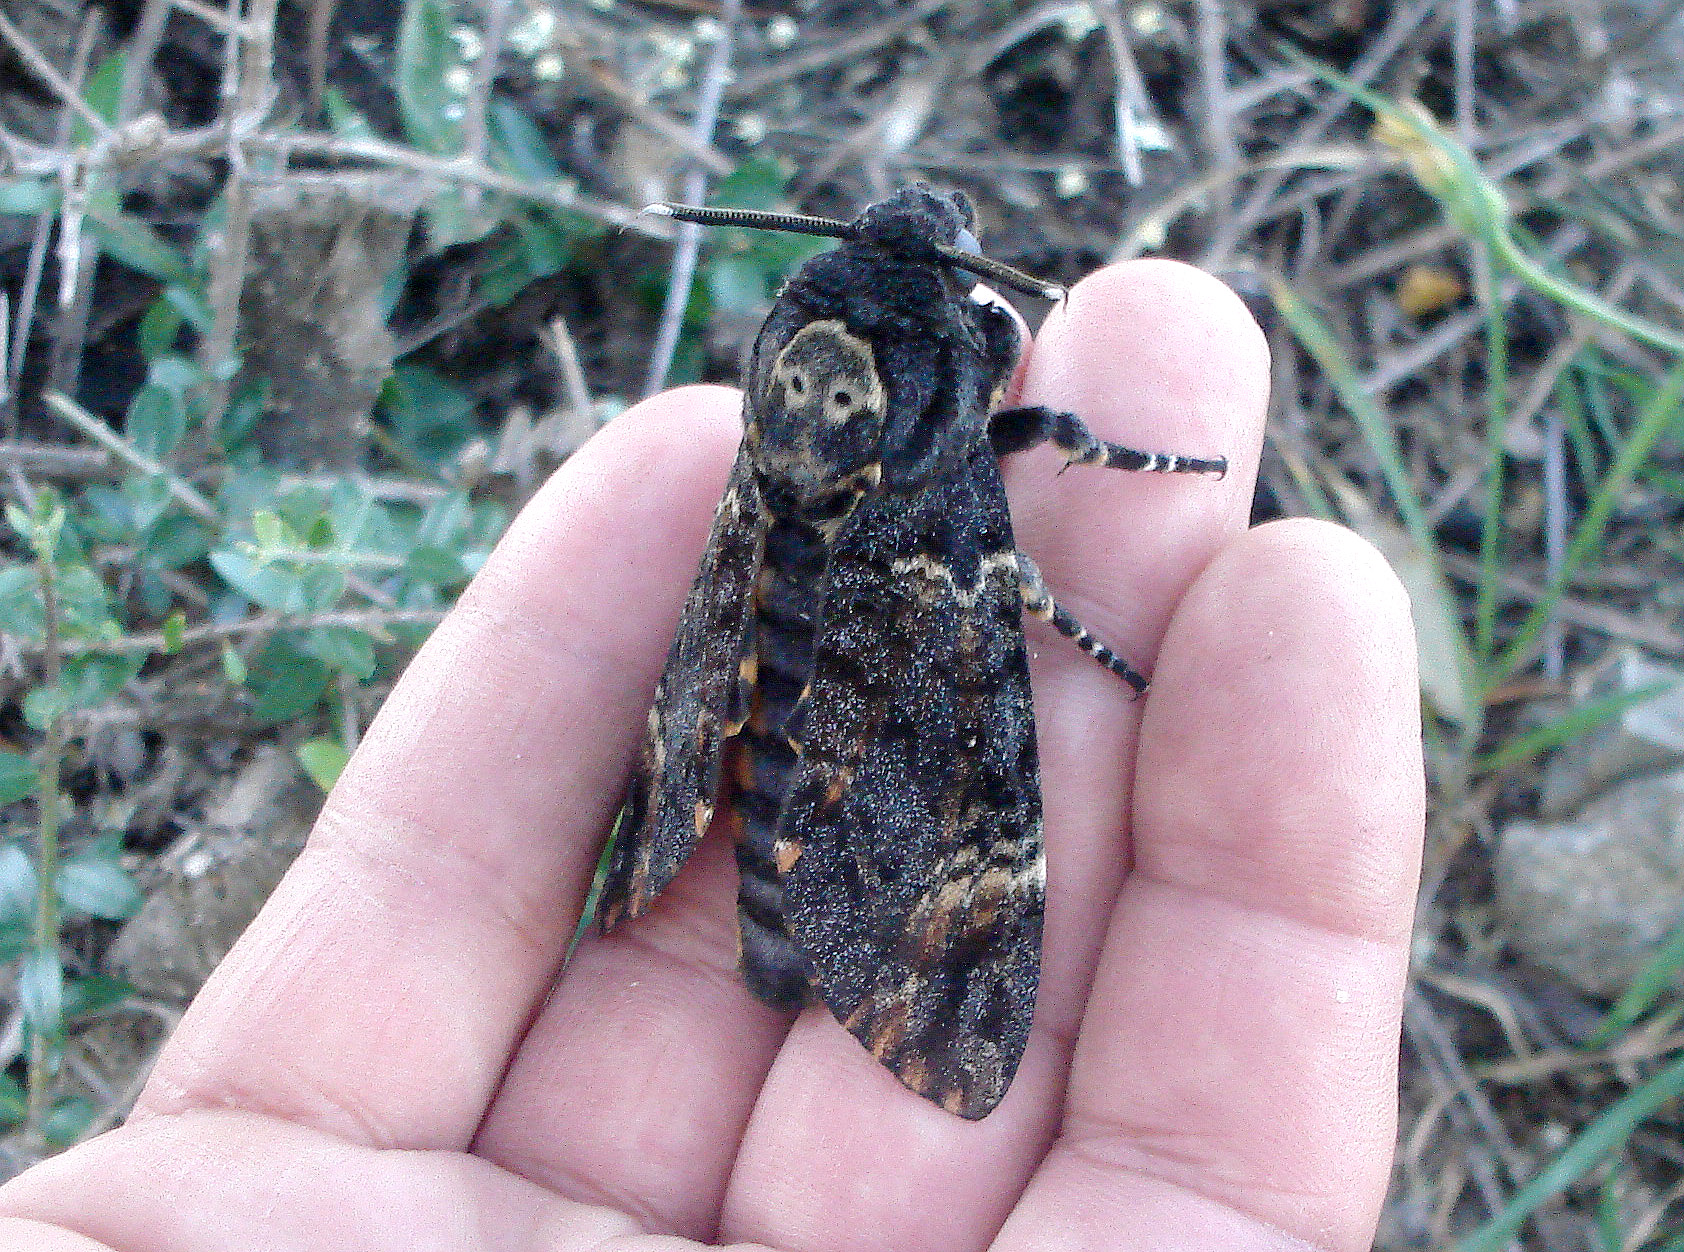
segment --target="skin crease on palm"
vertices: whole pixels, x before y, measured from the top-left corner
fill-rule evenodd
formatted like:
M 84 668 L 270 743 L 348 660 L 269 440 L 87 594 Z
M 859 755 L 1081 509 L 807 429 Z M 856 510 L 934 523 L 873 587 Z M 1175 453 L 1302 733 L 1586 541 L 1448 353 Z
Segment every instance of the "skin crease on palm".
M 1020 541 L 1076 616 L 1155 678 L 1144 700 L 1039 624 L 1030 624 L 1050 875 L 1043 983 L 1027 1059 L 999 1111 L 969 1124 L 904 1091 L 819 1007 L 790 1022 L 754 1002 L 736 976 L 731 856 L 711 839 L 649 916 L 586 945 L 557 975 L 738 435 L 738 397 L 724 388 L 680 388 L 627 412 L 575 456 L 534 500 L 396 689 L 329 800 L 308 848 L 166 1045 L 128 1124 L 37 1166 L 0 1189 L 0 1249 L 40 1252 L 544 1252 L 673 1250 L 708 1241 L 814 1252 L 1369 1248 L 1394 1146 L 1397 1037 L 1424 811 L 1414 654 L 1405 595 L 1375 552 L 1345 530 L 1300 520 L 1246 529 L 1268 383 L 1267 348 L 1243 306 L 1215 280 L 1174 263 L 1138 261 L 1099 271 L 1050 314 L 1022 376 L 1023 400 L 1077 411 L 1100 436 L 1142 447 L 1230 457 L 1225 480 L 1070 469 L 1046 448 L 1012 459 L 1007 476 Z

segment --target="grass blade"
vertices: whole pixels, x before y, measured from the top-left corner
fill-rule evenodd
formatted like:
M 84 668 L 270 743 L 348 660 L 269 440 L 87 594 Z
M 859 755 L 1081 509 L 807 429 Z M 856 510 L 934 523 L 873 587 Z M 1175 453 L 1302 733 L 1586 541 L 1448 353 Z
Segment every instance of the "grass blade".
M 1649 1080 L 1630 1090 L 1583 1130 L 1553 1162 L 1517 1192 L 1508 1207 L 1473 1234 L 1455 1245 L 1455 1252 L 1503 1252 L 1534 1212 L 1601 1162 L 1608 1155 L 1622 1146 L 1639 1124 L 1666 1103 L 1684 1093 L 1684 1057 L 1680 1057 Z
M 1532 647 L 1554 613 L 1568 582 L 1590 553 L 1598 547 L 1616 503 L 1646 463 L 1655 444 L 1674 424 L 1684 397 L 1684 365 L 1675 366 L 1641 412 L 1635 428 L 1626 439 L 1600 483 L 1568 547 L 1559 570 L 1510 643 L 1496 659 L 1492 669 L 1493 682 L 1507 676 L 1526 661 Z

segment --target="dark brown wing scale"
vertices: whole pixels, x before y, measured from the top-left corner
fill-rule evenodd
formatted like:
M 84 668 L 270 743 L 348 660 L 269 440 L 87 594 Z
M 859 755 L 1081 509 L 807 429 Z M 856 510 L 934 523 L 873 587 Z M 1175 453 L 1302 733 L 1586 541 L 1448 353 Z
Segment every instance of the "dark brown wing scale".
M 767 523 L 747 453 L 738 456 L 715 517 L 697 578 L 687 598 L 662 677 L 655 688 L 642 755 L 632 775 L 598 906 L 599 922 L 605 931 L 624 918 L 640 916 L 686 862 L 711 820 L 720 788 L 724 742 L 735 732 L 745 693 L 739 669 L 750 649 L 751 589 L 760 567 Z
M 670 207 L 668 215 L 840 236 L 844 246 L 809 261 L 782 292 L 758 338 L 745 390 L 745 438 L 662 676 L 615 840 L 599 910 L 603 930 L 644 911 L 689 856 L 718 808 L 736 838 L 743 975 L 760 999 L 785 1008 L 817 998 L 906 1086 L 965 1118 L 985 1117 L 1002 1099 L 1025 1050 L 1036 999 L 1045 880 L 1035 731 L 1021 620 L 1024 602 L 1135 687 L 1146 682 L 1055 603 L 1032 564 L 1017 553 L 997 458 L 1049 440 L 1076 463 L 1161 472 L 1221 472 L 1224 462 L 1140 452 L 1100 442 L 1072 415 L 1028 408 L 989 416 L 1015 366 L 1019 332 L 1003 309 L 970 301 L 970 270 L 1046 295 L 1048 286 L 975 255 L 969 204 L 914 187 L 870 208 L 852 223 Z
M 1010 1083 L 1026 1042 L 1036 997 L 1044 886 L 1036 741 L 1011 528 L 997 464 L 981 443 L 965 475 L 944 480 L 909 499 L 864 501 L 833 550 L 805 725 L 804 753 L 777 828 L 790 931 L 811 961 L 819 993 L 841 1022 L 909 1087 L 962 1117 L 979 1118 L 994 1108 Z

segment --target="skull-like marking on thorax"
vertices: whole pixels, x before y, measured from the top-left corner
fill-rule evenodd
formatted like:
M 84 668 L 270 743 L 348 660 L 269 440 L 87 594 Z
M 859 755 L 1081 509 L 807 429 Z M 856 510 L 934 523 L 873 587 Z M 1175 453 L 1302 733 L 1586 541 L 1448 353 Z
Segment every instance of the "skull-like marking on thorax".
M 886 414 L 887 398 L 870 342 L 850 332 L 841 321 L 827 318 L 802 327 L 776 356 L 767 386 L 767 399 L 779 400 L 788 414 L 798 419 L 816 418 L 836 427 L 867 414 L 878 424 Z

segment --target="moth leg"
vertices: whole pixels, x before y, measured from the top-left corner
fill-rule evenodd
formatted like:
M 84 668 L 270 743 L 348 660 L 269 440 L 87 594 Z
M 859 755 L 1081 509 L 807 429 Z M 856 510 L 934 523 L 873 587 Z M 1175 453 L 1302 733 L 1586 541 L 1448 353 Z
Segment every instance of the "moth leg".
M 1020 588 L 1025 610 L 1032 615 L 1048 623 L 1072 641 L 1080 649 L 1126 682 L 1137 695 L 1145 693 L 1149 681 L 1106 645 L 1093 637 L 1081 623 L 1055 601 L 1038 567 L 1027 555 L 1019 551 L 1016 556 Z
M 1143 451 L 1097 439 L 1076 414 L 1035 406 L 1000 410 L 991 416 L 988 434 L 996 456 L 1005 456 L 1048 442 L 1066 454 L 1066 466 L 1080 464 L 1143 472 L 1226 474 L 1227 460 L 1222 457 L 1207 458 L 1169 453 Z

